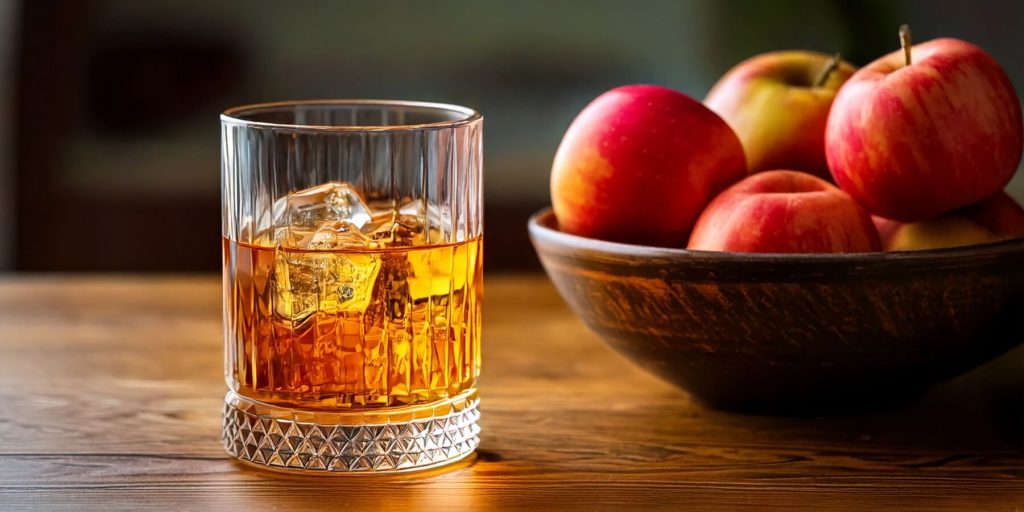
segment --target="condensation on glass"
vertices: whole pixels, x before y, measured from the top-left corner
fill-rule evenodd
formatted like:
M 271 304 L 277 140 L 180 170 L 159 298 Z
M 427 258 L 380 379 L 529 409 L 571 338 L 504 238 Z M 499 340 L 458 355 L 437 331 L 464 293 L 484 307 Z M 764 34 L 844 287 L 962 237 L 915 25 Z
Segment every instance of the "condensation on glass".
M 472 110 L 452 105 L 389 101 L 315 101 L 255 105 L 235 108 L 222 115 L 222 177 L 225 373 L 229 389 L 225 400 L 223 440 L 229 453 L 251 464 L 308 471 L 375 472 L 425 468 L 457 460 L 471 453 L 478 443 L 478 398 L 475 386 L 480 369 L 482 250 L 481 116 Z

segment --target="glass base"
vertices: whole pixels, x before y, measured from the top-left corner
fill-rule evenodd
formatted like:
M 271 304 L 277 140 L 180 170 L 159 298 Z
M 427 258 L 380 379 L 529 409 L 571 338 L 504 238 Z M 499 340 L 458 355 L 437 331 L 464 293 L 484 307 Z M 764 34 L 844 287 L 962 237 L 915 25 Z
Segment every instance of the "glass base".
M 232 391 L 228 392 L 225 399 L 222 436 L 225 448 L 231 455 L 245 462 L 273 469 L 312 472 L 361 473 L 380 473 L 426 469 L 457 461 L 471 454 L 479 443 L 479 399 L 475 388 L 450 399 L 428 404 L 374 410 L 335 412 L 304 410 L 275 406 L 243 397 Z

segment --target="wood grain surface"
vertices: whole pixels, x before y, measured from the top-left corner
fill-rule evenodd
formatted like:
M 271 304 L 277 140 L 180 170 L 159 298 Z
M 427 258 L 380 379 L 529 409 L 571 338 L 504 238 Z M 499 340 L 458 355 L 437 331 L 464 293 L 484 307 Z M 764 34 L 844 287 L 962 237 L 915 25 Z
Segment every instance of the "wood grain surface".
M 487 279 L 484 337 L 482 445 L 476 457 L 441 470 L 397 476 L 296 476 L 250 469 L 229 460 L 219 442 L 220 407 L 223 396 L 220 285 L 218 277 L 121 277 L 9 276 L 0 280 L 0 510 L 44 509 L 299 510 L 543 509 L 858 510 L 1024 510 L 1024 350 L 1018 349 L 961 378 L 936 388 L 921 401 L 896 411 L 845 417 L 770 417 L 732 414 L 703 408 L 681 392 L 644 373 L 603 346 L 565 307 L 544 277 L 494 276 Z

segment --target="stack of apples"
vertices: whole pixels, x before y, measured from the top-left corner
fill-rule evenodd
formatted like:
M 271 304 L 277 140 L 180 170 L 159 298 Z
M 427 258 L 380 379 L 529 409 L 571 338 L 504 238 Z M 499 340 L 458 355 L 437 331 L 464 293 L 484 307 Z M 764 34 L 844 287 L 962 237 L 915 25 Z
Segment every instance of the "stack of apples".
M 551 180 L 552 206 L 561 230 L 587 237 L 620 242 L 715 251 L 779 253 L 902 251 L 971 245 L 1024 236 L 1024 210 L 1003 190 L 1017 169 L 1024 145 L 1024 123 L 1017 94 L 1001 66 L 987 52 L 965 41 L 945 37 L 911 46 L 907 28 L 900 28 L 902 48 L 857 70 L 836 56 L 807 51 L 781 51 L 761 55 L 740 63 L 719 80 L 702 103 L 672 89 L 651 85 L 632 85 L 612 89 L 593 100 L 570 125 L 554 158 Z

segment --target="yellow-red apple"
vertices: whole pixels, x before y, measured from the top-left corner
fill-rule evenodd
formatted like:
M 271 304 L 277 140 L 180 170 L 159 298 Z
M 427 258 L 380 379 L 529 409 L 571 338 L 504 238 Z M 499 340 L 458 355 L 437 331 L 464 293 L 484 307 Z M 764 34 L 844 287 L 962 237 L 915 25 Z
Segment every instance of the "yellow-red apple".
M 757 253 L 827 253 L 868 252 L 880 250 L 879 238 L 870 216 L 850 196 L 826 181 L 806 173 L 787 170 L 775 170 L 755 174 L 728 188 L 714 199 L 697 220 L 687 248 L 696 250 Z
M 896 51 L 875 61 L 857 71 L 837 94 L 827 122 L 825 147 L 828 163 L 837 184 L 873 214 L 902 221 L 921 221 L 979 201 L 1003 189 L 1016 170 L 1024 145 L 1024 132 L 1020 103 L 1009 78 L 997 62 L 980 48 L 961 40 L 945 38 L 905 47 L 911 51 Z
M 744 176 L 746 167 L 742 147 L 732 129 L 719 117 L 701 103 L 675 90 L 653 85 L 633 85 L 615 88 L 599 96 L 581 111 L 566 131 L 554 159 L 551 178 L 551 190 L 553 209 L 561 231 L 604 240 L 663 246 L 680 246 L 684 244 L 696 218 L 715 194 Z
M 749 173 L 773 169 L 794 169 L 808 172 L 831 180 L 824 152 L 824 136 L 826 122 L 832 102 L 841 85 L 854 73 L 855 68 L 837 57 L 811 51 L 791 50 L 766 53 L 745 60 L 728 71 L 711 89 L 704 101 L 706 105 L 725 119 L 738 135 L 744 147 Z
M 1024 209 L 1003 191 L 972 205 L 947 213 L 935 219 L 908 223 L 872 216 L 879 233 L 885 251 L 900 251 L 923 250 L 980 244 L 1015 238 L 1024 237 Z

